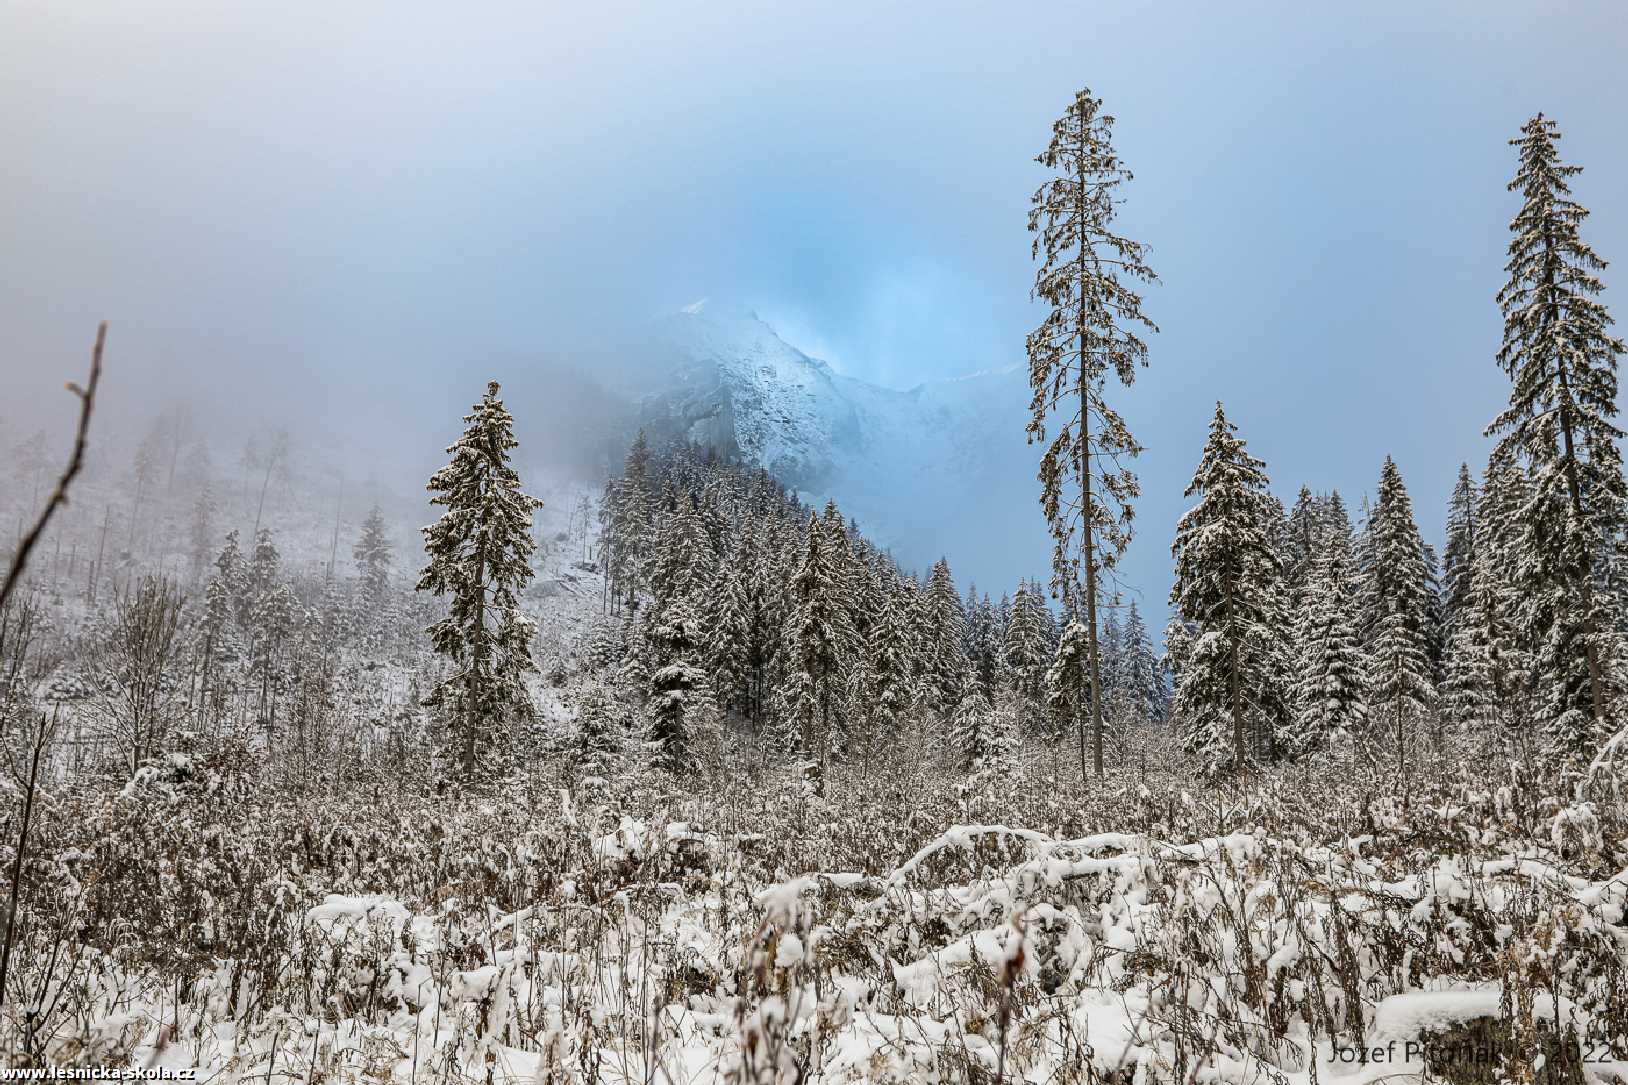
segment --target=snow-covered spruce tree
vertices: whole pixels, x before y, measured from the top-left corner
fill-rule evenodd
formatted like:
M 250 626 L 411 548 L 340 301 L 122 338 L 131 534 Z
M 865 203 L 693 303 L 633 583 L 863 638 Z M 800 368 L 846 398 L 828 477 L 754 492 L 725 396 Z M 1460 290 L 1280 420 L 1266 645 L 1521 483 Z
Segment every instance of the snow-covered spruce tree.
M 211 700 L 209 695 L 215 687 L 216 661 L 226 637 L 232 613 L 230 594 L 221 576 L 211 577 L 206 588 L 203 613 L 199 626 L 201 640 L 196 692 L 192 702 L 198 710 L 197 717 L 200 723 L 207 725 L 213 718 L 209 710 Z
M 1261 686 L 1262 699 L 1253 718 L 1254 728 L 1250 741 L 1269 760 L 1275 761 L 1289 754 L 1289 741 L 1295 720 L 1295 697 L 1298 645 L 1295 600 L 1282 572 L 1297 555 L 1289 512 L 1275 495 L 1266 493 L 1263 504 L 1266 530 L 1278 559 L 1279 575 L 1273 579 L 1268 595 L 1272 617 L 1267 624 L 1277 634 L 1269 643 L 1267 663 L 1274 678 Z
M 215 561 L 218 576 L 226 593 L 233 616 L 242 627 L 247 625 L 247 611 L 251 601 L 249 597 L 247 566 L 240 549 L 238 531 L 234 529 L 226 534 L 222 549 Z
M 1196 624 L 1184 619 L 1177 612 L 1168 620 L 1164 632 L 1165 651 L 1160 661 L 1161 673 L 1167 676 L 1169 686 L 1172 690 L 1179 689 L 1186 662 L 1190 657 L 1197 637 Z M 1166 723 L 1172 718 L 1173 706 L 1167 698 L 1166 707 Z
M 615 672 L 617 688 L 641 704 L 648 693 L 650 677 L 659 666 L 653 643 L 647 632 L 647 623 L 637 618 L 631 609 L 622 612 L 619 638 L 623 651 Z
M 315 637 L 319 640 L 322 652 L 331 657 L 336 655 L 341 645 L 352 642 L 359 634 L 358 615 L 354 606 L 339 583 L 330 579 L 324 583 L 319 600 L 312 611 L 310 623 Z
M 668 511 L 660 514 L 649 581 L 655 612 L 676 601 L 685 602 L 694 611 L 702 602 L 702 592 L 711 585 L 715 576 L 716 557 L 712 542 L 705 529 L 701 512 L 693 493 L 670 493 L 663 505 Z
M 755 718 L 760 728 L 766 717 L 773 690 L 780 679 L 778 671 L 785 649 L 784 636 L 787 608 L 785 584 L 789 579 L 778 565 L 778 551 L 773 544 L 774 530 L 772 522 L 757 548 L 757 557 L 749 571 L 748 586 L 750 652 L 748 656 L 749 682 Z
M 1348 542 L 1335 532 L 1321 544 L 1307 575 L 1305 595 L 1299 615 L 1296 703 L 1299 717 L 1290 740 L 1291 751 L 1296 757 L 1332 744 L 1341 744 L 1360 732 L 1367 717 L 1366 676 L 1365 659 L 1352 606 L 1358 585 Z
M 238 618 L 240 626 L 247 636 L 252 658 L 258 643 L 267 635 L 265 616 L 277 613 L 274 609 L 267 609 L 264 604 L 268 596 L 279 587 L 281 556 L 273 541 L 270 528 L 263 528 L 258 533 L 252 558 L 242 565 Z
M 1198 503 L 1180 519 L 1172 551 L 1177 570 L 1169 601 L 1178 614 L 1196 627 L 1196 637 L 1184 653 L 1172 712 L 1184 726 L 1183 746 L 1201 757 L 1207 769 L 1243 769 L 1250 759 L 1249 740 L 1259 713 L 1273 714 L 1284 695 L 1272 686 L 1280 680 L 1281 637 L 1273 624 L 1279 617 L 1275 593 L 1280 572 L 1272 538 L 1264 462 L 1249 454 L 1218 402 L 1206 447 L 1185 496 L 1200 495 Z
M 1269 760 L 1277 761 L 1292 755 L 1289 743 L 1296 721 L 1297 625 L 1286 587 L 1280 577 L 1272 584 L 1270 592 L 1275 619 L 1270 623 L 1275 635 L 1268 644 L 1268 663 L 1272 678 L 1263 687 L 1263 696 L 1257 721 L 1257 743 Z
M 1012 603 L 1010 620 L 1006 629 L 1003 648 L 1003 659 L 1021 719 L 1026 725 L 1041 730 L 1046 670 L 1050 660 L 1042 616 L 1045 604 L 1037 595 L 1038 585 L 1033 588 L 1025 581 L 1020 581 Z
M 833 597 L 841 611 L 840 622 L 845 637 L 840 646 L 839 664 L 825 728 L 827 749 L 845 754 L 852 746 L 851 693 L 854 688 L 855 657 L 870 625 L 870 618 L 863 605 L 868 574 L 856 557 L 848 524 L 832 501 L 828 501 L 822 513 L 822 541 L 827 554 L 834 589 Z
M 991 598 L 988 592 L 983 592 L 980 597 L 977 608 L 978 618 L 977 627 L 975 669 L 987 695 L 993 703 L 1004 672 L 1002 657 L 1004 626 L 998 606 Z
M 149 432 L 136 449 L 131 468 L 132 507 L 129 538 L 127 549 L 134 553 L 136 549 L 137 532 L 145 502 L 145 498 L 159 476 L 159 459 L 160 453 L 156 434 Z
M 1280 582 L 1282 581 L 1281 570 L 1286 566 L 1294 551 L 1291 541 L 1291 529 L 1287 510 L 1279 498 L 1269 492 L 1263 495 L 1263 515 L 1267 533 L 1278 559 L 1280 571 Z
M 1291 608 L 1298 612 L 1308 596 L 1313 567 L 1319 552 L 1323 536 L 1322 505 L 1307 486 L 1303 485 L 1288 516 L 1281 557 L 1286 595 Z
M 1615 617 L 1619 651 L 1628 651 L 1628 516 L 1625 516 L 1624 532 L 1611 539 L 1602 541 L 1603 551 L 1596 556 L 1596 566 L 1601 570 L 1600 585 L 1604 597 L 1601 605 L 1607 613 Z M 1628 674 L 1628 659 L 1624 659 L 1617 669 L 1619 674 Z
M 962 774 L 969 774 L 982 765 L 996 746 L 1000 745 L 991 732 L 995 726 L 995 712 L 978 681 L 968 673 L 961 685 L 961 697 L 949 729 L 949 746 L 954 752 Z
M 519 477 L 509 462 L 509 454 L 518 444 L 513 435 L 513 420 L 499 398 L 499 384 L 494 380 L 465 420 L 467 427 L 461 438 L 447 449 L 452 460 L 432 476 L 427 485 L 432 504 L 447 509 L 437 521 L 423 529 L 428 560 L 416 588 L 448 599 L 448 615 L 428 628 L 433 649 L 453 662 L 453 673 L 436 687 L 425 703 L 446 709 L 453 725 L 457 776 L 470 785 L 489 779 L 502 768 L 499 758 L 515 716 L 532 712 L 523 676 L 537 669 L 529 651 L 535 626 L 520 610 L 520 595 L 533 576 L 530 560 L 536 547 L 532 535 L 533 514 L 543 503 L 521 491 Z
M 1122 633 L 1118 611 L 1120 604 L 1117 596 L 1099 601 L 1097 610 L 1100 617 L 1099 644 L 1101 680 L 1100 689 L 1105 709 L 1114 705 L 1123 690 L 1123 654 Z
M 888 736 L 896 735 L 908 716 L 913 702 L 911 676 L 910 639 L 905 610 L 911 603 L 900 588 L 884 592 L 880 614 L 871 624 L 863 655 L 863 679 L 860 685 L 860 708 L 864 721 L 860 754 L 868 774 L 872 757 L 886 746 Z
M 190 578 L 194 585 L 200 580 L 209 562 L 209 555 L 215 536 L 215 517 L 218 511 L 218 506 L 211 481 L 206 476 L 194 500 L 190 536 Z
M 852 541 L 847 524 L 834 502 L 828 500 L 822 512 L 823 537 L 829 557 L 834 581 L 837 585 L 837 595 L 847 611 L 846 624 L 854 633 L 862 635 L 864 628 L 868 628 L 868 617 L 862 614 L 859 599 L 860 586 L 864 578 L 864 571 L 859 567 L 852 550 Z
M 580 781 L 593 778 L 604 779 L 614 775 L 621 766 L 627 754 L 627 724 L 622 708 L 606 694 L 603 686 L 597 684 L 586 687 L 578 695 L 575 702 L 576 727 L 568 750 L 570 763 Z
M 1423 550 L 1427 575 L 1427 594 L 1428 616 L 1427 625 L 1429 658 L 1431 662 L 1431 681 L 1438 689 L 1443 682 L 1445 673 L 1446 641 L 1444 630 L 1444 609 L 1440 573 L 1440 566 L 1435 547 L 1428 543 L 1423 543 Z
M 281 566 L 281 555 L 274 543 L 270 529 L 262 528 L 257 535 L 255 549 L 247 570 L 247 592 L 253 606 L 278 583 Z
M 1009 750 L 1010 736 L 1005 733 L 1005 719 L 997 714 L 990 699 L 974 676 L 968 675 L 962 685 L 963 691 L 952 720 L 951 747 L 958 759 L 961 772 L 968 775 L 999 762 Z
M 361 534 L 353 549 L 353 557 L 360 575 L 363 601 L 377 614 L 387 598 L 392 551 L 381 509 L 375 504 L 364 521 Z
M 1089 655 L 1090 637 L 1084 624 L 1077 620 L 1069 620 L 1064 626 L 1045 676 L 1045 696 L 1050 735 L 1060 740 L 1081 726 L 1080 719 L 1087 703 L 1088 689 L 1088 668 L 1084 665 Z
M 1530 491 L 1530 482 L 1518 464 L 1507 461 L 1501 465 L 1490 462 L 1484 474 L 1477 507 L 1477 538 L 1470 569 L 1469 599 L 1457 615 L 1448 670 L 1446 714 L 1449 721 L 1477 729 L 1498 720 L 1507 732 L 1515 732 L 1517 721 L 1526 717 L 1530 698 L 1532 653 L 1518 634 L 1517 619 L 1518 604 L 1517 573 L 1526 544 L 1526 532 L 1519 516 Z
M 1433 716 L 1435 697 L 1431 656 L 1433 605 L 1430 570 L 1425 547 L 1413 517 L 1410 499 L 1394 459 L 1386 458 L 1366 534 L 1370 565 L 1360 592 L 1361 633 L 1366 654 L 1370 709 L 1374 719 L 1387 722 L 1394 738 L 1399 778 L 1405 780 L 1408 774 L 1407 732 Z M 1441 737 L 1439 726 L 1434 729 L 1438 751 Z
M 1449 499 L 1446 532 L 1447 542 L 1443 565 L 1443 587 L 1442 614 L 1445 640 L 1451 643 L 1469 606 L 1472 571 L 1476 552 L 1478 490 L 1466 463 L 1462 463 L 1452 494 Z
M 651 455 L 645 434 L 641 429 L 629 449 L 621 475 L 607 484 L 600 512 L 602 528 L 601 548 L 610 601 L 636 607 L 639 592 L 645 588 L 650 561 L 650 529 L 653 500 L 649 470 Z
M 965 615 L 946 560 L 941 558 L 932 566 L 923 596 L 923 620 L 924 676 L 928 700 L 943 722 L 948 722 L 960 701 L 963 681 L 968 671 L 965 643 Z
M 789 652 L 789 672 L 782 696 L 793 718 L 787 722 L 793 725 L 800 754 L 818 763 L 822 788 L 829 752 L 832 712 L 842 681 L 842 668 L 851 644 L 851 631 L 847 624 L 847 613 L 823 527 L 817 515 L 810 514 L 805 536 L 802 560 L 791 582 L 792 610 L 785 636 Z
M 1367 584 L 1373 564 L 1371 550 L 1371 537 L 1372 507 L 1368 496 L 1365 492 L 1359 502 L 1357 522 L 1353 534 L 1353 555 L 1357 571 L 1359 584 Z
M 1018 753 L 1018 720 L 1015 706 L 1009 694 L 1002 690 L 993 700 L 987 749 L 981 760 L 980 770 L 990 775 L 1005 774 L 1015 769 Z
M 1440 710 L 1448 723 L 1462 736 L 1478 738 L 1485 749 L 1496 735 L 1493 726 L 1498 717 L 1497 687 L 1499 683 L 1497 659 L 1485 628 L 1473 615 L 1467 615 L 1452 635 Z M 1466 599 L 1466 609 L 1476 606 L 1481 592 L 1472 572 L 1470 589 Z
M 1043 642 L 1045 647 L 1045 658 L 1049 661 L 1056 651 L 1061 638 L 1063 625 L 1058 616 L 1046 602 L 1046 589 L 1037 579 L 1030 581 L 1030 594 L 1037 605 L 1041 621 Z
M 592 674 L 600 674 L 609 670 L 621 661 L 626 649 L 623 639 L 622 623 L 618 620 L 602 615 L 594 623 L 584 642 L 583 659 L 586 670 Z
M 877 552 L 873 544 L 859 532 L 858 526 L 850 521 L 849 532 L 852 550 L 852 581 L 850 595 L 853 605 L 853 625 L 858 644 L 868 639 L 872 627 L 881 614 L 887 582 L 891 572 L 888 559 Z
M 1562 164 L 1557 153 L 1558 127 L 1540 113 L 1525 124 L 1518 139 L 1519 167 L 1508 189 L 1522 193 L 1523 205 L 1512 222 L 1507 281 L 1496 296 L 1505 321 L 1498 363 L 1513 382 L 1510 404 L 1488 427 L 1488 435 L 1501 435 L 1493 454 L 1499 462 L 1518 458 L 1527 465 L 1536 488 L 1521 513 L 1531 546 L 1518 571 L 1523 625 L 1542 636 L 1539 664 L 1542 692 L 1538 709 L 1552 749 L 1577 754 L 1591 747 L 1611 717 L 1620 682 L 1613 665 L 1620 652 L 1616 616 L 1607 612 L 1599 587 L 1598 557 L 1622 529 L 1627 495 L 1617 441 L 1624 435 L 1616 426 L 1617 359 L 1624 342 L 1608 333 L 1612 320 L 1597 296 L 1603 288 L 1595 273 L 1606 265 L 1581 238 L 1580 227 L 1589 212 L 1570 198 L 1568 182 L 1582 167 Z
M 1327 539 L 1337 537 L 1345 543 L 1348 552 L 1354 555 L 1355 545 L 1355 535 L 1349 513 L 1338 490 L 1333 490 L 1322 506 L 1321 525 L 1323 539 Z
M 258 688 L 260 718 L 270 747 L 276 729 L 276 698 L 286 680 L 286 650 L 298 631 L 298 621 L 303 614 L 297 600 L 287 585 L 278 583 L 271 586 L 256 598 L 251 618 L 254 635 L 251 642 L 250 676 Z
M 739 710 L 755 730 L 758 720 L 752 694 L 752 677 L 760 650 L 755 643 L 756 636 L 752 582 L 757 560 L 755 534 L 749 523 L 737 539 L 728 560 L 719 564 L 708 600 L 709 660 L 721 708 Z
M 1144 723 L 1163 723 L 1166 701 L 1164 683 L 1148 632 L 1135 600 L 1129 603 L 1122 639 L 1122 676 L 1126 705 L 1134 718 Z
M 997 657 L 995 636 L 993 632 L 994 610 L 987 593 L 980 595 L 974 583 L 969 588 L 963 604 L 965 619 L 963 649 L 974 679 L 982 686 L 987 699 L 992 697 L 995 681 Z
M 694 768 L 696 727 L 710 716 L 713 703 L 711 686 L 699 661 L 704 653 L 704 633 L 688 601 L 678 597 L 655 612 L 648 636 L 660 665 L 650 676 L 648 708 L 650 716 L 647 740 L 653 763 L 677 774 Z
M 1054 539 L 1053 586 L 1058 590 L 1083 579 L 1087 651 L 1084 660 L 1089 713 L 1080 713 L 1082 776 L 1085 757 L 1084 721 L 1089 714 L 1095 772 L 1103 775 L 1101 681 L 1096 608 L 1101 573 L 1114 567 L 1129 541 L 1133 499 L 1139 494 L 1135 476 L 1122 462 L 1141 451 L 1122 419 L 1103 395 L 1109 372 L 1127 387 L 1148 353 L 1138 330 L 1157 330 L 1143 312 L 1135 284 L 1157 281 L 1140 244 L 1112 231 L 1118 187 L 1132 176 L 1111 147 L 1112 117 L 1102 111 L 1102 102 L 1083 89 L 1053 126 L 1052 140 L 1036 160 L 1054 174 L 1034 194 L 1027 226 L 1036 234 L 1031 254 L 1041 261 L 1032 292 L 1050 308 L 1043 322 L 1026 338 L 1032 395 L 1029 440 L 1045 442 L 1049 423 L 1057 425 L 1040 463 L 1041 503 Z

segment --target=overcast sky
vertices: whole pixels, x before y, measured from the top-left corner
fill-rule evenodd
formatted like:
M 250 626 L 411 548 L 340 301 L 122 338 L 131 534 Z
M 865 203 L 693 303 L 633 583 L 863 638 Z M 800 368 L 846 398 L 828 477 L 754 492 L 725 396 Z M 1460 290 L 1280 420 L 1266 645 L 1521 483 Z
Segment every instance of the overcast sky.
M 795 344 L 853 375 L 896 386 L 1022 360 L 1023 335 L 1037 319 L 1025 215 L 1050 123 L 1080 86 L 1090 86 L 1118 119 L 1115 142 L 1134 173 L 1121 226 L 1147 243 L 1163 284 L 1148 293 L 1152 366 L 1119 401 L 1146 453 L 1139 543 L 1128 574 L 1160 603 L 1169 581 L 1168 540 L 1214 401 L 1221 398 L 1287 498 L 1299 484 L 1371 490 L 1385 454 L 1395 454 L 1432 538 L 1459 459 L 1484 459 L 1481 431 L 1508 393 L 1493 361 L 1514 157 L 1505 141 L 1540 108 L 1560 120 L 1563 156 L 1587 167 L 1575 190 L 1594 211 L 1584 233 L 1606 259 L 1628 260 L 1628 23 L 1621 2 L 1051 4 L 861 3 L 64 3 L 0 1 L 0 418 L 39 417 L 38 396 L 69 411 L 59 380 L 79 371 L 97 319 L 112 321 L 108 409 L 139 409 L 177 390 L 241 423 L 298 410 L 315 429 L 353 419 L 359 441 L 444 432 L 489 378 L 536 377 L 558 362 L 601 365 L 626 326 L 707 295 L 751 304 Z M 1617 266 L 1606 271 L 1607 304 L 1628 313 L 1628 288 Z

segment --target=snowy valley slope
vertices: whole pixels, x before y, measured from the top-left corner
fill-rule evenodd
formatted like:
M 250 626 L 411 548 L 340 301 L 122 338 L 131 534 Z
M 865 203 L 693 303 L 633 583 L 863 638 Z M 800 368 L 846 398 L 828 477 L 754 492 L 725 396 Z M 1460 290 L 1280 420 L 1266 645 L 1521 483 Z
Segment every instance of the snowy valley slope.
M 939 556 L 948 556 L 963 585 L 969 576 L 997 593 L 1018 575 L 1042 572 L 1046 551 L 1034 477 L 1039 454 L 1024 439 L 1029 395 L 1024 369 L 1014 366 L 894 390 L 842 375 L 782 340 L 775 330 L 751 312 L 706 303 L 666 316 L 657 326 L 658 383 L 641 399 L 641 424 L 657 437 L 686 437 L 763 465 L 815 504 L 831 497 L 907 567 L 922 570 Z

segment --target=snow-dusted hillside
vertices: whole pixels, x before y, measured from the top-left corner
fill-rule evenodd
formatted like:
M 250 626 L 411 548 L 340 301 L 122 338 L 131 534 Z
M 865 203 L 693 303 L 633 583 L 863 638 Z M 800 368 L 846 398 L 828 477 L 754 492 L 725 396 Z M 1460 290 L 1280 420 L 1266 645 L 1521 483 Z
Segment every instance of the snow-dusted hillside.
M 654 433 L 708 443 L 764 466 L 818 503 L 830 496 L 909 566 L 920 567 L 947 553 L 953 565 L 992 585 L 1022 570 L 1038 571 L 1046 550 L 1033 479 L 1039 454 L 1025 440 L 1029 395 L 1025 371 L 1016 365 L 896 390 L 838 374 L 830 366 L 787 343 L 754 312 L 700 302 L 660 321 L 657 334 L 662 376 L 641 402 L 641 422 Z M 1034 540 L 1014 561 L 1013 537 Z

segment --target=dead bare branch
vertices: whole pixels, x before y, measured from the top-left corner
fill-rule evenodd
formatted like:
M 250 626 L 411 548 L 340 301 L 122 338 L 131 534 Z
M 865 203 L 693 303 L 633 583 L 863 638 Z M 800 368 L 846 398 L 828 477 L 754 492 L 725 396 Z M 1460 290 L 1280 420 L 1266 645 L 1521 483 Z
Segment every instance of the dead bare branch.
M 99 325 L 93 350 L 91 370 L 87 384 L 83 388 L 75 382 L 68 382 L 67 389 L 81 399 L 81 409 L 74 446 L 69 463 L 33 527 L 22 540 L 13 558 L 0 594 L 0 608 L 9 600 L 26 567 L 28 558 L 58 507 L 67 504 L 69 486 L 81 470 L 87 441 L 88 428 L 102 367 L 102 358 L 107 326 L 105 321 Z

